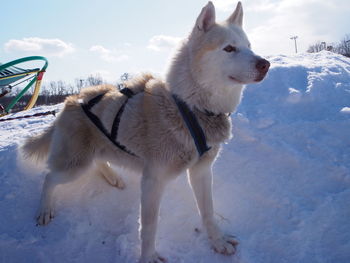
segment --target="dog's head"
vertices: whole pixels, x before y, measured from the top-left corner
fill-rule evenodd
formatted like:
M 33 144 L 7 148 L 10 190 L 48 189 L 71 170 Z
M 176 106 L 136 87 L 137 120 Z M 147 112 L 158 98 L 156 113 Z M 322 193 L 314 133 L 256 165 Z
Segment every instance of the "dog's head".
M 226 87 L 258 82 L 264 79 L 268 71 L 270 64 L 268 61 L 255 54 L 251 49 L 251 45 L 247 37 L 242 28 L 243 11 L 241 3 L 239 2 L 234 12 L 227 20 L 222 23 L 216 23 L 215 18 L 215 8 L 211 1 L 201 11 L 197 19 L 195 26 L 188 40 L 191 56 L 190 60 L 192 75 L 198 83 L 204 86 L 222 85 Z

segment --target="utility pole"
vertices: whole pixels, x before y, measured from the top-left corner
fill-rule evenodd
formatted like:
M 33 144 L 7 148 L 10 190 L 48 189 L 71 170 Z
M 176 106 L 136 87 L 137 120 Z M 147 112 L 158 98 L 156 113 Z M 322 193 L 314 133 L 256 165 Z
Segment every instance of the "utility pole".
M 295 46 L 295 53 L 297 53 L 297 44 L 296 40 L 298 37 L 299 36 L 294 36 L 289 39 L 294 40 Z

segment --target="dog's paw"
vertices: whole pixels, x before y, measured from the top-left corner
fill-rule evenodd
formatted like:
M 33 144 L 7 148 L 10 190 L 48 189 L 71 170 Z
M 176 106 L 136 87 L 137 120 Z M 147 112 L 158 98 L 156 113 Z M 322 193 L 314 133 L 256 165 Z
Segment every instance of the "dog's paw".
M 161 257 L 158 253 L 154 253 L 154 254 L 148 257 L 142 257 L 139 262 L 140 263 L 165 263 L 168 261 L 163 257 Z
M 100 163 L 100 173 L 110 185 L 115 187 L 119 189 L 123 189 L 125 188 L 125 184 L 122 178 L 111 169 L 109 165 L 101 165 Z
M 43 208 L 45 209 L 40 209 L 40 210 L 37 215 L 36 219 L 37 223 L 37 225 L 39 225 L 43 226 L 48 224 L 54 217 L 53 209 L 49 208 Z
M 220 238 L 215 240 L 211 240 L 211 245 L 215 252 L 220 253 L 226 255 L 231 255 L 235 254 L 237 247 L 239 243 L 235 240 L 233 236 L 225 235 Z
M 122 190 L 123 189 L 125 188 L 125 184 L 123 180 L 124 179 L 122 179 L 119 177 L 115 177 L 113 181 L 113 183 L 111 183 L 111 185 L 117 188 Z

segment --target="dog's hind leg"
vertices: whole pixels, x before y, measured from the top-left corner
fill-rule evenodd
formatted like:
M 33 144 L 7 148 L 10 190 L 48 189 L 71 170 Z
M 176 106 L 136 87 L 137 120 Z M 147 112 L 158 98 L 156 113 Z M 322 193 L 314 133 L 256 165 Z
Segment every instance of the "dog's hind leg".
M 110 164 L 109 162 L 95 161 L 95 164 L 96 162 L 98 172 L 104 177 L 109 184 L 116 187 L 120 189 L 124 189 L 125 188 L 125 184 L 121 177 L 112 169 Z
M 43 187 L 41 197 L 40 205 L 38 210 L 36 219 L 38 225 L 46 225 L 53 219 L 54 215 L 54 206 L 53 193 L 56 187 L 56 186 L 74 181 L 78 176 L 79 178 L 79 173 L 75 172 L 50 172 L 46 175 Z
M 83 121 L 78 121 L 80 117 L 81 109 L 66 104 L 65 109 L 64 109 L 55 123 L 48 155 L 47 165 L 49 172 L 46 176 L 44 181 L 39 210 L 37 216 L 37 223 L 40 225 L 45 225 L 49 223 L 53 217 L 53 193 L 57 186 L 69 183 L 75 180 L 80 176 L 86 173 L 92 162 L 97 148 L 96 139 L 92 132 L 85 126 Z

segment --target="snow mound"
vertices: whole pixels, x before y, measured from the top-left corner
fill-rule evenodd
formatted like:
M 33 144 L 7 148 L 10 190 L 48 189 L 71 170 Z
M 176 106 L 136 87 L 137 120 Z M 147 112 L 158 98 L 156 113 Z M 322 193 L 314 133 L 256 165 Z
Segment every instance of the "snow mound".
M 321 52 L 316 54 L 301 54 L 293 56 L 273 56 L 269 58 L 272 64 L 268 77 L 260 84 L 248 86 L 238 111 L 232 116 L 234 139 L 226 144 L 214 168 L 214 199 L 217 219 L 224 231 L 237 236 L 240 241 L 238 254 L 232 258 L 216 254 L 211 250 L 202 229 L 191 191 L 185 177 L 181 176 L 169 185 L 162 203 L 157 240 L 159 252 L 171 262 L 192 262 L 293 263 L 328 262 L 347 263 L 350 258 L 350 189 L 350 59 L 328 52 Z M 34 172 L 26 167 L 21 167 L 17 161 L 17 146 L 27 137 L 43 130 L 54 120 L 53 115 L 39 118 L 25 119 L 0 123 L 0 254 L 0 262 L 137 262 L 141 245 L 138 240 L 139 186 L 139 176 L 116 168 L 126 182 L 127 188 L 121 191 L 108 185 L 103 179 L 95 175 L 93 170 L 84 178 L 71 185 L 56 190 L 58 215 L 48 227 L 35 227 L 34 217 L 39 200 L 44 171 Z M 63 105 L 35 108 L 28 113 L 59 109 Z
M 350 90 L 349 73 L 350 71 L 349 58 L 329 52 L 323 51 L 323 52 L 312 54 L 302 54 L 291 57 L 281 56 L 268 58 L 272 65 L 269 73 L 269 77 L 262 83 L 257 85 L 252 85 L 245 91 L 245 98 L 240 108 L 249 118 L 262 118 L 267 116 L 279 122 L 291 122 L 301 120 L 307 120 L 314 121 L 326 119 L 330 120 L 343 119 L 348 117 L 341 113 L 344 107 L 350 107 Z

